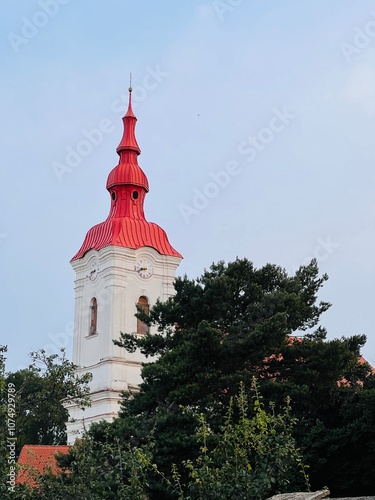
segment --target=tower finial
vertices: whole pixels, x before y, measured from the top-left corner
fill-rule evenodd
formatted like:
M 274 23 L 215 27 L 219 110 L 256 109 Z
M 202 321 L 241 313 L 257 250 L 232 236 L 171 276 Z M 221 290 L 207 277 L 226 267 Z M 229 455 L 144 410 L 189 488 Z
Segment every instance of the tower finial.
M 135 133 L 135 127 L 137 119 L 133 112 L 132 107 L 132 76 L 130 72 L 130 81 L 128 101 L 128 107 L 126 113 L 123 118 L 123 122 L 124 128 L 123 136 L 119 145 L 116 150 L 121 157 L 122 152 L 129 153 L 129 151 L 137 155 L 141 152 L 136 140 Z M 134 159 L 134 163 L 136 163 L 136 159 Z
M 130 81 L 129 85 L 130 85 L 128 90 L 129 92 L 128 109 L 125 115 L 125 117 L 127 117 L 132 116 L 130 117 L 136 118 L 132 110 L 132 75 L 130 71 Z

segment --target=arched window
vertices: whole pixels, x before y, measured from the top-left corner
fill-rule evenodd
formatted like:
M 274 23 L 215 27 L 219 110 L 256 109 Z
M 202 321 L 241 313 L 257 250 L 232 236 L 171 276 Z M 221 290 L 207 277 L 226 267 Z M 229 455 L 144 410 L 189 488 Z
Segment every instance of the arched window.
M 92 335 L 97 333 L 97 300 L 95 297 L 91 299 L 90 306 L 90 319 L 89 330 L 89 334 Z
M 142 309 L 145 314 L 149 316 L 149 305 L 148 300 L 145 296 L 141 296 L 138 300 L 137 306 Z M 143 322 L 139 319 L 137 317 L 137 334 L 147 334 L 149 331 L 149 327 Z

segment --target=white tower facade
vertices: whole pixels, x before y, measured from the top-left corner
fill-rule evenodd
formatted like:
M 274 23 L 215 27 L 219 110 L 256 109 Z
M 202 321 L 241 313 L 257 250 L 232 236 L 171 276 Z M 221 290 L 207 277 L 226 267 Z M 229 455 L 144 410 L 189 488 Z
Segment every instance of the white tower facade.
M 146 221 L 143 210 L 144 198 L 148 191 L 148 181 L 137 160 L 140 150 L 135 137 L 136 118 L 131 109 L 131 89 L 129 89 L 129 107 L 124 119 L 124 134 L 117 151 L 120 157 L 119 163 L 108 176 L 107 186 L 111 199 L 111 210 L 106 220 L 90 229 L 79 252 L 74 256 L 71 262 L 76 275 L 75 284 L 75 318 L 73 352 L 73 361 L 78 367 L 78 373 L 92 372 L 90 391 L 91 406 L 83 410 L 76 404 L 68 405 L 70 418 L 67 424 L 68 444 L 72 444 L 79 435 L 93 423 L 102 420 L 110 421 L 118 414 L 120 394 L 125 390 L 136 390 L 141 381 L 141 364 L 147 360 L 140 352 L 130 353 L 114 344 L 112 340 L 119 340 L 121 332 L 145 335 L 149 328 L 134 316 L 139 305 L 146 313 L 155 303 L 157 299 L 164 301 L 174 294 L 174 282 L 177 268 L 182 257 L 169 243 L 166 233 L 158 225 Z

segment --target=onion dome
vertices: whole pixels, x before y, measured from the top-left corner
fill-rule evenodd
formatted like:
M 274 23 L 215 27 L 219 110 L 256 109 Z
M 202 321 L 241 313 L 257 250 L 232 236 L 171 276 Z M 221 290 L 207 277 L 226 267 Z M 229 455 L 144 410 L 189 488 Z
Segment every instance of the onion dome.
M 124 132 L 119 145 L 116 150 L 119 156 L 119 163 L 109 174 L 106 187 L 110 194 L 111 200 L 110 212 L 106 220 L 90 229 L 80 249 L 72 259 L 73 261 L 83 257 L 88 250 L 92 249 L 99 250 L 107 246 L 112 245 L 135 249 L 148 246 L 153 248 L 163 255 L 182 257 L 170 244 L 167 236 L 164 230 L 156 224 L 146 221 L 144 213 L 144 200 L 149 188 L 147 177 L 138 164 L 138 157 L 141 152 L 135 136 L 135 128 L 137 119 L 133 112 L 131 98 L 133 90 L 129 87 L 129 102 L 127 112 L 123 118 Z

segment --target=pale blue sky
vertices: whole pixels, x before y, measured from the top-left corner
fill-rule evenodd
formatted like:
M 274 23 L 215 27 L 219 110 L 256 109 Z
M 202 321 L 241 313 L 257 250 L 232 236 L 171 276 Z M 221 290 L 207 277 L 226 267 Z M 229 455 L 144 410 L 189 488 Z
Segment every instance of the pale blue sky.
M 116 149 L 122 134 L 123 97 L 127 95 L 129 72 L 133 74 L 137 137 L 142 153 L 139 160 L 149 179 L 150 191 L 146 200 L 146 217 L 166 229 L 173 246 L 185 256 L 178 273 L 194 278 L 214 261 L 248 257 L 259 267 L 268 262 L 279 264 L 290 271 L 317 255 L 321 270 L 331 276 L 320 297 L 334 305 L 321 319 L 331 338 L 363 333 L 369 338 L 363 354 L 375 363 L 374 314 L 375 253 L 374 249 L 375 1 L 331 0 L 278 0 L 168 1 L 150 2 L 69 0 L 3 0 L 0 19 L 1 178 L 0 218 L 1 292 L 0 342 L 9 346 L 8 369 L 14 370 L 28 362 L 27 352 L 45 347 L 49 351 L 65 344 L 71 349 L 71 326 L 74 312 L 73 273 L 69 261 L 80 246 L 89 227 L 107 218 L 110 197 L 105 189 L 106 176 L 117 163 Z M 103 127 L 102 138 L 85 150 L 82 141 L 96 128 Z M 68 150 L 82 150 L 77 167 L 67 163 Z

